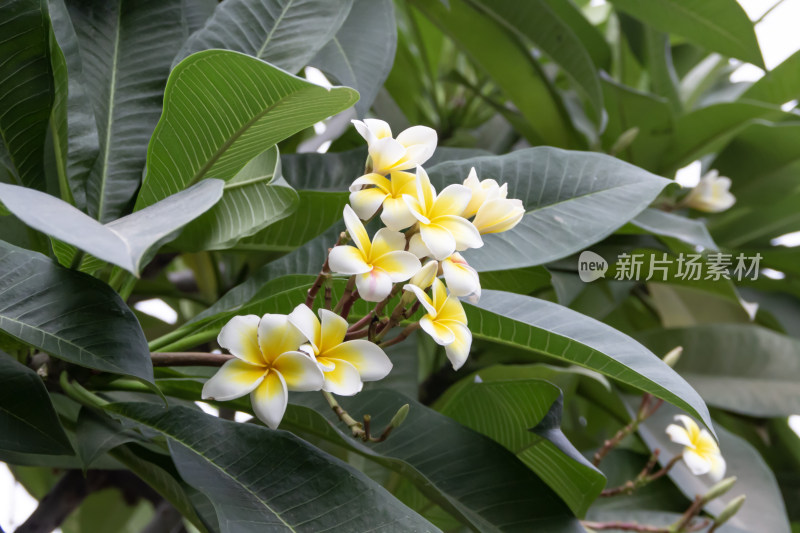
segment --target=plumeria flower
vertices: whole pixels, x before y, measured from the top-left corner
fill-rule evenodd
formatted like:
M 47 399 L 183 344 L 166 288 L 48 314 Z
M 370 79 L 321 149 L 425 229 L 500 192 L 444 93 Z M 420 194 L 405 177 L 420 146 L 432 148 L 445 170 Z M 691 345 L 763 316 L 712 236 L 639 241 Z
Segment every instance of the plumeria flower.
M 525 211 L 521 200 L 497 197 L 483 203 L 478 210 L 476 215 L 472 222 L 481 235 L 508 231 L 517 225 L 523 218 Z
M 470 266 L 460 253 L 456 252 L 441 263 L 443 272 L 447 287 L 452 295 L 459 297 L 468 297 L 472 303 L 477 303 L 480 297 L 481 289 L 478 272 Z
M 416 220 L 408 208 L 402 197 L 405 194 L 416 194 L 416 176 L 410 172 L 391 172 L 391 180 L 377 173 L 367 174 L 356 179 L 351 186 L 350 203 L 358 216 L 363 220 L 371 218 L 379 208 L 383 207 L 380 218 L 389 229 L 396 231 L 402 230 L 414 224 Z
M 443 282 L 435 278 L 432 284 L 432 298 L 428 297 L 424 290 L 414 285 L 406 284 L 403 289 L 413 292 L 428 313 L 420 319 L 420 325 L 424 331 L 430 335 L 436 343 L 445 347 L 446 354 L 454 369 L 458 370 L 465 362 L 469 354 L 472 340 L 472 335 L 467 326 L 467 318 L 460 301 L 454 296 L 448 295 Z
M 316 361 L 324 372 L 324 383 L 322 387 L 324 391 L 347 396 L 357 394 L 361 389 L 364 381 L 377 381 L 389 374 L 393 365 L 382 349 L 372 342 L 362 339 L 344 341 L 349 325 L 345 319 L 329 310 L 319 309 L 320 320 L 306 305 L 300 304 L 289 316 L 289 320 L 303 335 L 309 343 L 300 348 L 309 353 Z
M 422 167 L 417 167 L 417 196 L 403 195 L 403 199 L 418 222 L 420 238 L 432 257 L 438 260 L 444 260 L 456 251 L 484 246 L 477 228 L 461 215 L 471 199 L 471 190 L 463 185 L 453 184 L 448 186 L 437 195 L 435 190 L 431 185 L 428 175 Z
M 384 121 L 376 119 L 366 119 L 362 121 L 356 120 L 352 121 L 359 134 L 367 141 L 369 154 L 372 166 L 372 172 L 382 175 L 395 171 L 411 169 L 426 162 L 434 153 L 438 141 L 436 131 L 428 127 L 422 126 L 413 126 L 400 133 L 395 140 L 392 136 L 390 126 Z
M 366 301 L 375 302 L 381 301 L 390 294 L 393 283 L 406 281 L 421 268 L 420 260 L 411 253 L 405 251 L 406 240 L 403 234 L 385 228 L 379 229 L 371 242 L 363 225 L 351 207 L 347 204 L 344 209 L 344 219 L 349 234 L 355 243 L 356 247 L 344 245 L 336 246 L 331 251 L 328 259 L 331 270 L 337 273 L 356 276 L 356 284 L 360 297 Z
M 665 429 L 672 441 L 685 446 L 682 456 L 684 461 L 691 472 L 695 475 L 709 474 L 713 481 L 720 481 L 725 474 L 726 464 L 715 440 L 705 428 L 701 429 L 691 418 L 685 415 L 676 415 L 674 419 L 681 422 L 684 427 L 672 423 Z
M 497 198 L 506 198 L 507 194 L 507 184 L 503 184 L 502 187 L 493 179 L 479 180 L 474 167 L 471 167 L 467 179 L 462 183 L 472 191 L 472 198 L 462 214 L 463 218 L 469 218 L 475 215 L 480 207 L 487 201 Z
M 266 314 L 260 318 L 255 315 L 234 316 L 222 329 L 218 337 L 218 343 L 236 357 L 225 363 L 219 370 L 203 387 L 202 398 L 221 401 L 231 400 L 249 393 L 255 415 L 273 429 L 277 428 L 285 412 L 288 399 L 288 391 L 309 391 L 320 390 L 323 386 L 323 373 L 313 358 L 297 349 L 306 340 L 301 332 L 290 324 L 286 315 Z
M 684 200 L 685 204 L 697 210 L 714 213 L 726 210 L 734 205 L 736 201 L 735 197 L 729 190 L 731 185 L 731 181 L 728 177 L 720 176 L 717 170 L 711 170 L 703 176 L 697 186 L 691 190 Z
M 408 283 L 424 290 L 430 287 L 438 275 L 439 263 L 434 260 L 430 260 L 410 279 Z

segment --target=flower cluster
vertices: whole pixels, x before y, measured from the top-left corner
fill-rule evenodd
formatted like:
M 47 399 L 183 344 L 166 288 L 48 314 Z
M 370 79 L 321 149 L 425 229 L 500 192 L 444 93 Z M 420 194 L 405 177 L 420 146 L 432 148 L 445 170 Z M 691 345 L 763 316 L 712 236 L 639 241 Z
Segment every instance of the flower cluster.
M 459 297 L 477 301 L 481 290 L 478 274 L 459 252 L 484 246 L 482 235 L 509 230 L 519 223 L 525 213 L 521 200 L 507 198 L 507 187 L 491 179 L 480 181 L 473 167 L 462 184 L 449 184 L 438 193 L 422 165 L 433 155 L 437 142 L 436 131 L 422 126 L 411 127 L 394 138 L 388 124 L 380 120 L 352 121 L 368 145 L 367 174 L 357 178 L 350 188 L 350 204 L 344 207 L 343 217 L 347 231 L 329 253 L 327 262 L 309 293 L 309 298 L 288 315 L 235 316 L 221 331 L 217 342 L 234 356 L 204 385 L 203 398 L 223 401 L 250 394 L 254 413 L 271 428 L 277 428 L 287 407 L 288 391 L 324 390 L 333 408 L 338 406 L 329 394 L 352 395 L 362 390 L 362 382 L 383 379 L 393 366 L 382 348 L 401 341 L 418 326 L 443 347 L 454 369 L 462 367 L 469 354 L 472 338 Z M 333 272 L 348 277 L 345 293 L 331 311 L 331 287 L 326 288 L 326 307 L 319 310 L 319 319 L 312 310 L 317 291 L 329 282 Z M 373 310 L 352 325 L 346 321 L 353 303 L 357 299 L 375 303 Z M 392 340 L 383 341 L 385 334 L 414 315 L 421 306 L 425 314 Z M 362 220 L 370 221 L 378 215 L 383 225 L 371 238 Z M 386 306 L 402 290 L 394 309 L 388 316 L 380 316 Z

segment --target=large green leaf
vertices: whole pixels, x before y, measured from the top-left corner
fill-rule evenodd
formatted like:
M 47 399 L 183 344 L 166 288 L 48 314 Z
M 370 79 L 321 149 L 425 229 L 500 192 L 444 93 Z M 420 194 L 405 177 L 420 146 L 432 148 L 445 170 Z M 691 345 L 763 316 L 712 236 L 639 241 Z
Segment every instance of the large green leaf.
M 260 60 L 235 52 L 220 50 L 207 50 L 193 55 L 180 63 L 173 71 L 168 82 L 164 98 L 164 112 L 151 140 L 148 150 L 147 173 L 134 209 L 139 210 L 206 177 L 230 180 L 252 159 L 281 140 L 353 104 L 357 98 L 357 92 L 347 88 L 326 89 L 291 75 Z
M 436 409 L 466 426 L 490 437 L 512 452 L 554 490 L 578 516 L 583 516 L 605 485 L 605 477 L 573 448 L 571 455 L 566 455 L 552 442 L 531 431 L 545 419 L 554 405 L 561 405 L 561 392 L 558 387 L 541 379 L 526 379 L 520 367 L 515 367 L 516 377 L 495 376 L 491 369 L 468 377 L 452 387 L 436 403 Z M 560 421 L 560 411 L 556 421 L 556 429 Z
M 431 179 L 437 186 L 462 182 L 474 166 L 480 179 L 492 178 L 508 185 L 508 197 L 521 199 L 528 212 L 518 226 L 504 233 L 484 236 L 485 245 L 481 248 L 464 253 L 470 264 L 479 271 L 505 270 L 542 264 L 570 255 L 602 239 L 633 218 L 655 198 L 669 181 L 629 164 L 602 154 L 568 151 L 547 147 L 539 147 L 521 150 L 502 156 L 490 156 L 441 163 L 430 169 Z
M 637 0 L 609 0 L 613 5 L 661 31 L 681 35 L 696 44 L 716 52 L 743 60 L 764 68 L 764 63 L 752 23 L 743 9 L 735 0 L 704 0 L 700 2 L 692 0 L 649 0 L 645 2 Z
M 0 350 L 0 449 L 18 452 L 53 454 L 73 454 L 70 442 L 62 428 L 43 382 L 35 371 L 18 362 Z
M 45 189 L 45 180 L 43 160 L 45 140 L 54 97 L 54 85 L 49 46 L 50 32 L 50 22 L 45 0 L 9 0 L 0 4 L 0 34 L 4 36 L 0 43 L 0 96 L 0 134 L 23 186 Z
M 717 247 L 703 221 L 691 219 L 676 214 L 654 209 L 648 208 L 631 220 L 631 225 L 639 230 L 623 228 L 621 233 L 637 233 L 641 230 L 660 236 L 678 239 L 694 247 L 699 246 L 703 250 L 716 251 Z
M 217 203 L 222 195 L 223 181 L 210 179 L 164 199 L 142 210 L 104 225 L 65 202 L 47 194 L 22 187 L 0 183 L 0 198 L 9 210 L 31 227 L 77 247 L 98 258 L 119 266 L 135 274 L 139 273 L 162 243 L 176 231 Z
M 539 353 L 593 370 L 649 393 L 681 407 L 701 419 L 711 429 L 711 422 L 707 408 L 700 396 L 684 379 L 646 348 L 626 335 L 602 323 L 554 303 L 526 296 L 497 291 L 484 291 L 478 305 L 465 305 L 470 327 L 474 337 Z
M 56 357 L 78 365 L 101 371 L 134 376 L 143 380 L 153 381 L 152 367 L 146 341 L 135 316 L 114 291 L 105 284 L 89 276 L 58 266 L 44 256 L 0 242 L 0 328 L 14 337 Z
M 546 0 L 550 7 L 561 20 L 569 26 L 574 33 L 580 40 L 585 48 L 598 68 L 608 69 L 611 62 L 611 48 L 599 29 L 591 23 L 583 13 L 576 5 L 571 2 L 565 2 L 561 0 Z
M 648 332 L 636 335 L 644 344 L 659 353 L 679 345 L 685 349 L 676 369 L 703 397 L 708 404 L 724 409 L 752 416 L 767 417 L 786 416 L 800 412 L 800 341 L 754 325 L 728 324 L 710 325 Z
M 780 105 L 800 97 L 800 50 L 791 55 L 780 64 L 767 73 L 749 88 L 739 97 L 743 100 L 753 100 Z
M 85 84 L 93 105 L 99 139 L 100 150 L 87 180 L 87 213 L 103 223 L 114 220 L 127 212 L 141 181 L 148 142 L 161 112 L 162 97 L 174 52 L 185 39 L 182 0 L 116 0 L 105 2 L 77 0 L 69 3 L 70 13 L 77 34 Z
M 718 434 L 720 450 L 727 463 L 726 476 L 737 476 L 737 482 L 727 494 L 707 504 L 705 510 L 715 516 L 734 498 L 744 493 L 747 499 L 740 511 L 728 523 L 745 531 L 766 531 L 778 533 L 787 533 L 791 532 L 782 495 L 773 473 L 756 450 L 743 439 L 718 426 Z M 671 406 L 663 406 L 639 428 L 639 434 L 651 450 L 660 449 L 659 461 L 664 464 L 681 451 L 681 447 L 671 442 L 664 429 L 673 421 L 673 416 L 681 412 Z M 692 499 L 697 495 L 705 494 L 715 483 L 706 476 L 694 476 L 682 461 L 669 470 L 669 477 L 687 497 Z M 638 404 L 638 399 L 631 398 L 627 405 L 632 408 Z
M 288 433 L 273 431 L 263 427 L 222 420 L 185 407 L 164 408 L 150 403 L 122 403 L 109 406 L 112 411 L 157 431 L 169 439 L 170 450 L 179 472 L 186 481 L 209 497 L 216 509 L 221 532 L 276 531 L 314 531 L 343 528 L 349 531 L 365 531 L 379 529 L 437 531 L 433 526 L 401 503 L 364 474 Z
M 547 0 L 532 0 L 521 4 L 512 0 L 471 0 L 469 1 L 502 25 L 509 31 L 531 42 L 561 67 L 564 71 L 576 84 L 587 98 L 599 119 L 603 108 L 602 95 L 597 73 L 591 57 L 581 41 L 572 30 L 552 9 Z
M 347 17 L 354 0 L 228 0 L 219 4 L 205 25 L 189 38 L 178 53 L 173 65 L 195 52 L 211 49 L 225 49 L 244 53 L 263 60 L 292 73 L 299 71 L 329 41 L 333 38 Z
M 297 207 L 299 195 L 281 178 L 280 161 L 277 147 L 273 147 L 252 159 L 235 176 L 225 183 L 222 199 L 209 210 L 188 224 L 172 245 L 176 248 L 188 251 L 220 249 L 230 248 L 243 238 L 249 236 L 291 214 Z
M 337 33 L 309 62 L 343 85 L 359 90 L 360 98 L 355 107 L 359 116 L 365 116 L 392 68 L 397 42 L 397 30 L 395 22 L 393 1 L 389 0 L 355 0 L 347 18 Z

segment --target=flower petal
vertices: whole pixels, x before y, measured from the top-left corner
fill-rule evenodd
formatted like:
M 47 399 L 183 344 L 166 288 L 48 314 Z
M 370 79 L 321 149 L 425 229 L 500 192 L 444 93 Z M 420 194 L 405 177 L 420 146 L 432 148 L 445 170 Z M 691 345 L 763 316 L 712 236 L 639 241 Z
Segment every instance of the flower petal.
M 423 126 L 413 126 L 401 132 L 397 137 L 397 141 L 408 149 L 408 159 L 414 163 L 409 168 L 425 163 L 433 154 L 436 148 L 438 140 L 437 133 L 434 129 Z
M 451 294 L 460 297 L 465 297 L 480 291 L 481 287 L 478 273 L 464 261 L 460 254 L 456 253 L 442 263 L 442 268 L 446 283 Z
M 390 180 L 380 174 L 372 173 L 368 173 L 356 179 L 349 188 L 349 192 L 355 192 L 361 190 L 365 186 L 375 186 L 388 194 L 391 190 L 391 184 Z
M 226 401 L 246 395 L 256 388 L 263 380 L 267 369 L 262 366 L 254 365 L 238 359 L 232 359 L 223 364 L 220 368 L 204 385 L 202 391 L 202 398 L 222 401 Z
M 383 210 L 380 216 L 382 222 L 390 229 L 395 231 L 399 231 L 409 227 L 414 224 L 417 220 L 402 197 L 394 198 L 388 195 L 383 201 Z
M 327 361 L 335 363 L 334 369 L 324 373 L 325 382 L 324 380 L 323 390 L 335 394 L 345 396 L 351 396 L 360 392 L 363 386 L 358 370 L 353 365 L 346 361 L 342 360 L 332 360 L 328 359 Z
M 690 439 L 692 443 L 692 445 L 696 445 L 699 439 L 700 435 L 700 429 L 696 422 L 693 419 L 686 415 L 679 414 L 674 417 L 675 420 L 679 421 L 683 424 L 686 429 Z
M 380 257 L 373 262 L 375 269 L 380 269 L 388 275 L 393 283 L 405 281 L 409 279 L 420 270 L 421 266 L 420 260 L 410 252 L 400 251 L 388 253 Z
M 713 454 L 710 458 L 711 467 L 709 473 L 711 480 L 715 482 L 720 481 L 724 477 L 726 470 L 726 462 L 721 454 Z
M 483 241 L 480 233 L 476 227 L 470 222 L 464 218 L 459 216 L 440 216 L 433 220 L 432 222 L 448 230 L 455 240 L 457 250 L 465 250 L 469 248 L 479 248 L 483 246 Z
M 430 251 L 432 257 L 440 261 L 444 260 L 452 254 L 456 249 L 456 241 L 452 234 L 445 228 L 436 224 L 420 224 L 420 230 L 421 238 L 425 245 Z
M 430 260 L 409 280 L 409 284 L 416 286 L 424 290 L 431 286 L 438 273 L 438 262 L 434 260 Z
M 518 224 L 524 216 L 525 212 L 522 202 L 516 199 L 510 199 L 496 198 L 482 204 L 477 213 L 472 223 L 478 230 L 480 234 L 497 233 L 509 230 Z
M 429 224 L 430 220 L 423 214 L 425 210 L 424 206 L 419 202 L 417 198 L 413 196 L 408 194 L 403 194 L 402 198 L 412 216 L 419 222 L 423 224 Z
M 423 167 L 419 166 L 416 169 L 416 184 L 417 190 L 416 197 L 422 209 L 421 213 L 426 216 L 427 216 L 433 205 L 436 196 L 436 192 L 430 181 L 428 174 Z
M 373 239 L 371 253 L 368 259 L 370 263 L 374 265 L 374 260 L 390 252 L 401 251 L 405 250 L 406 242 L 405 236 L 402 233 L 385 228 L 381 228 L 376 233 Z
M 462 305 L 458 298 L 452 295 L 450 295 L 439 308 L 437 316 L 437 320 L 452 321 L 463 324 L 467 324 L 467 318 Z
M 464 185 L 452 184 L 443 189 L 435 199 L 428 215 L 432 219 L 447 215 L 460 216 L 468 205 L 472 196 L 472 191 Z
M 431 300 L 422 288 L 411 284 L 407 284 L 403 286 L 403 290 L 410 291 L 414 293 L 418 300 L 430 315 L 436 317 L 436 310 Z
M 455 335 L 451 329 L 444 325 L 436 321 L 431 319 L 430 315 L 425 315 L 420 320 L 420 326 L 439 345 L 445 346 L 455 341 Z
M 270 371 L 262 383 L 251 394 L 251 402 L 254 414 L 269 427 L 272 429 L 277 429 L 284 414 L 288 403 L 288 394 L 286 382 L 281 374 L 275 371 Z
M 343 213 L 343 217 L 349 234 L 357 246 L 363 253 L 365 257 L 368 257 L 370 252 L 371 247 L 370 240 L 365 228 L 358 216 L 349 205 L 345 205 Z
M 319 351 L 321 356 L 327 357 L 326 352 L 332 348 L 342 343 L 346 334 L 348 327 L 347 321 L 339 315 L 327 309 L 321 309 L 318 311 L 321 319 L 321 338 L 319 347 Z
M 346 245 L 340 245 L 334 247 L 329 254 L 328 263 L 331 270 L 336 273 L 348 275 L 362 274 L 371 271 L 372 265 L 368 264 L 362 251 L 352 246 Z
M 306 340 L 302 332 L 290 323 L 286 315 L 274 314 L 265 314 L 260 320 L 258 328 L 258 339 L 260 350 L 263 355 L 264 361 L 268 362 L 272 362 L 283 353 L 297 350 Z
M 372 217 L 378 210 L 389 195 L 385 192 L 378 188 L 369 188 L 350 193 L 349 200 L 350 204 L 355 212 L 361 219 L 366 220 Z
M 239 315 L 230 319 L 221 330 L 218 336 L 218 343 L 222 348 L 226 349 L 233 355 L 245 361 L 255 364 L 264 364 L 264 359 L 258 346 L 258 331 L 259 317 L 256 315 Z
M 303 352 L 295 351 L 291 351 L 282 354 L 275 360 L 274 367 L 283 377 L 288 389 L 292 391 L 316 391 L 322 388 L 324 379 L 322 371 L 314 359 Z
M 382 349 L 372 342 L 362 339 L 358 339 L 345 342 L 326 352 L 326 357 L 337 360 L 342 360 L 347 362 L 354 366 L 358 371 L 362 381 L 375 381 L 383 378 L 390 373 L 393 366 L 391 361 Z
M 432 303 L 436 311 L 436 316 L 438 317 L 441 310 L 445 303 L 448 297 L 446 288 L 444 284 L 441 280 L 437 278 L 432 283 Z
M 390 276 L 381 269 L 375 268 L 371 272 L 360 274 L 356 276 L 356 285 L 360 297 L 366 301 L 371 302 L 378 302 L 384 299 L 390 294 L 392 287 L 392 281 Z
M 311 309 L 304 304 L 299 304 L 288 316 L 289 322 L 298 329 L 309 342 L 315 354 L 319 354 L 319 348 L 321 337 L 321 326 L 317 317 Z
M 686 448 L 683 453 L 683 460 L 693 475 L 702 475 L 711 471 L 711 462 L 697 454 L 693 449 Z
M 400 198 L 404 194 L 415 195 L 417 191 L 416 184 L 416 174 L 414 173 L 402 171 L 395 171 L 390 174 L 391 179 L 389 191 L 394 198 Z
M 445 346 L 445 351 L 448 358 L 452 365 L 454 370 L 460 369 L 466 361 L 469 355 L 472 341 L 472 334 L 468 327 L 462 323 L 447 321 L 446 325 L 454 334 L 455 338 L 453 342 Z
M 415 233 L 409 241 L 409 246 L 408 251 L 413 254 L 420 259 L 430 256 L 431 254 L 430 250 L 427 247 L 421 237 L 420 233 Z
M 386 137 L 369 144 L 369 154 L 372 161 L 373 168 L 373 172 L 384 175 L 395 170 L 402 170 L 413 167 L 413 164 L 406 166 L 402 166 L 407 152 L 406 148 L 396 140 L 390 137 Z
M 671 424 L 667 426 L 666 431 L 671 441 L 681 445 L 686 446 L 691 448 L 695 446 L 694 445 L 691 440 L 690 436 L 686 429 L 682 427 L 675 424 Z
M 382 120 L 378 119 L 370 118 L 362 120 L 372 134 L 379 139 L 387 137 L 392 137 L 392 132 L 390 127 L 388 123 Z

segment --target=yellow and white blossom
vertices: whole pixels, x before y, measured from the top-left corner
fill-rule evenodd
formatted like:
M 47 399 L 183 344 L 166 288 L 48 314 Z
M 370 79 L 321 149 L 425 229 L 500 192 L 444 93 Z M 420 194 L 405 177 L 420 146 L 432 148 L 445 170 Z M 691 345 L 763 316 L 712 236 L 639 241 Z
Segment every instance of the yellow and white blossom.
M 424 290 L 431 286 L 438 274 L 439 264 L 436 260 L 430 260 L 410 279 L 408 283 Z
M 417 194 L 416 177 L 413 173 L 398 171 L 390 173 L 391 180 L 377 173 L 367 174 L 356 179 L 351 186 L 350 203 L 357 215 L 363 220 L 369 219 L 377 212 L 379 208 L 383 207 L 380 218 L 389 229 L 396 231 L 402 230 L 414 224 L 416 220 L 402 198 L 404 194 Z
M 470 266 L 460 253 L 456 252 L 441 263 L 443 273 L 447 287 L 452 295 L 459 297 L 467 297 L 472 303 L 476 303 L 480 299 L 481 289 L 480 280 L 477 271 Z
M 356 246 L 342 245 L 334 247 L 330 252 L 328 262 L 332 271 L 337 273 L 356 276 L 356 284 L 360 297 L 366 301 L 377 302 L 388 296 L 391 291 L 393 283 L 405 281 L 415 274 L 421 267 L 420 261 L 412 253 L 405 251 L 406 240 L 403 234 L 385 228 L 379 229 L 371 242 L 363 225 L 351 207 L 347 205 L 344 209 L 344 218 L 347 229 Z
M 391 172 L 411 169 L 426 162 L 434 153 L 438 140 L 436 131 L 431 128 L 423 126 L 413 126 L 400 133 L 397 138 L 393 138 L 390 126 L 384 121 L 376 119 L 366 119 L 362 121 L 356 120 L 352 121 L 359 134 L 367 141 L 372 170 L 376 174 L 384 175 Z
M 486 234 L 503 232 L 511 229 L 517 225 L 523 218 L 525 211 L 521 200 L 497 197 L 483 203 L 478 210 L 476 215 L 472 222 L 481 235 Z
M 323 373 L 313 358 L 297 349 L 305 340 L 302 332 L 290 324 L 287 315 L 267 314 L 260 318 L 255 315 L 234 316 L 222 329 L 218 337 L 218 343 L 236 357 L 225 363 L 219 370 L 203 387 L 202 398 L 223 401 L 230 400 L 250 393 L 253 409 L 256 416 L 273 429 L 277 428 L 285 412 L 288 399 L 288 391 L 307 391 L 320 390 L 323 386 Z
M 735 197 L 729 190 L 731 185 L 731 181 L 728 177 L 720 176 L 717 170 L 711 170 L 702 177 L 696 187 L 692 189 L 686 197 L 684 203 L 690 207 L 702 211 L 715 213 L 726 210 L 734 205 L 736 201 Z
M 424 290 L 414 285 L 406 284 L 403 289 L 413 292 L 421 304 L 428 313 L 420 319 L 420 325 L 424 331 L 430 335 L 436 343 L 445 347 L 446 354 L 454 369 L 458 370 L 465 362 L 469 354 L 472 340 L 472 335 L 467 326 L 467 317 L 460 302 L 454 295 L 448 295 L 444 283 L 438 279 L 434 279 L 432 286 L 432 298 L 428 297 Z
M 432 257 L 438 260 L 444 260 L 458 250 L 481 247 L 483 242 L 476 227 L 461 215 L 471 199 L 471 192 L 469 188 L 458 184 L 449 185 L 437 195 L 430 182 L 428 175 L 422 167 L 417 167 L 417 196 L 403 195 L 404 200 L 418 223 L 420 238 Z
M 693 475 L 709 474 L 713 481 L 720 481 L 725 474 L 726 463 L 715 440 L 705 428 L 701 429 L 691 418 L 685 415 L 676 415 L 674 419 L 681 422 L 684 427 L 672 423 L 665 429 L 672 441 L 685 446 L 682 456 L 685 463 Z
M 348 327 L 347 320 L 327 309 L 319 309 L 320 320 L 306 305 L 300 304 L 289 316 L 289 320 L 302 334 L 309 343 L 300 348 L 315 358 L 320 367 L 324 372 L 324 381 L 323 390 L 340 395 L 354 395 L 360 391 L 364 381 L 373 381 L 381 379 L 390 373 L 393 365 L 382 349 L 372 342 L 362 339 L 344 341 Z
M 506 198 L 507 194 L 507 184 L 500 185 L 493 179 L 479 180 L 474 167 L 471 167 L 467 179 L 462 183 L 471 190 L 472 194 L 471 200 L 461 215 L 465 218 L 469 218 L 475 215 L 480 207 L 487 201 L 497 198 Z

